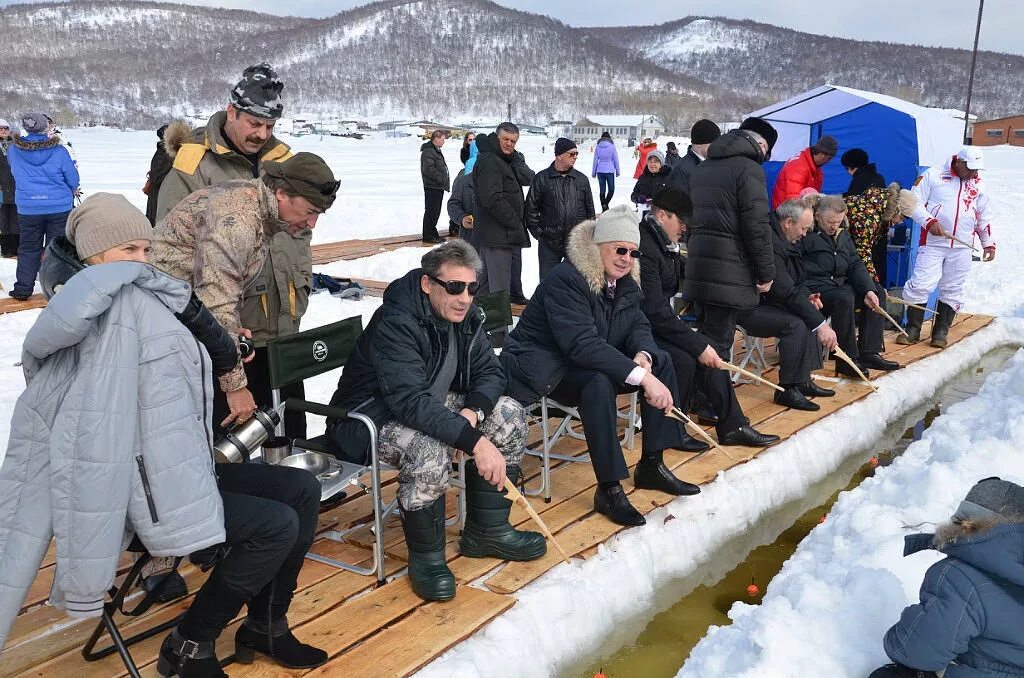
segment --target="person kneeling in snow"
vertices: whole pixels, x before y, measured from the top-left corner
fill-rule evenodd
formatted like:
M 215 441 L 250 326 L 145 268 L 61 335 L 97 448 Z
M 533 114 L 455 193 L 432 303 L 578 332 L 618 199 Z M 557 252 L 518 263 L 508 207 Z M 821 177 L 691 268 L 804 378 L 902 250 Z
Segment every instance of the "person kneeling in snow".
M 892 678 L 934 675 L 927 672 L 944 670 L 944 678 L 1024 676 L 1024 487 L 993 477 L 976 482 L 949 522 L 934 533 L 906 536 L 905 556 L 932 547 L 948 557 L 931 566 L 926 573 L 921 587 L 920 603 L 907 607 L 896 624 L 889 629 L 884 638 L 885 651 L 896 664 L 877 669 L 870 678 Z

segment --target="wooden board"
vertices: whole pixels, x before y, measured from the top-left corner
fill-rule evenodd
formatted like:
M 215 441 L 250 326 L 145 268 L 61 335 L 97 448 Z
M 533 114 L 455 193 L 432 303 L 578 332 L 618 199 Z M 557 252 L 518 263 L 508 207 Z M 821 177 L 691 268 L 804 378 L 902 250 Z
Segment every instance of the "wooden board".
M 43 294 L 34 294 L 26 300 L 19 300 L 9 296 L 4 291 L 0 300 L 0 314 L 4 314 L 8 313 L 45 307 L 47 303 Z

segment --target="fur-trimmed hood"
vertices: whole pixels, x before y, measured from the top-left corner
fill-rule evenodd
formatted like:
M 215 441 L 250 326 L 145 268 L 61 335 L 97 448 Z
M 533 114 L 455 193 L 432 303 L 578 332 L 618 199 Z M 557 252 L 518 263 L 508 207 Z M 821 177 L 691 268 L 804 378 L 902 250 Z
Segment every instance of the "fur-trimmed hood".
M 62 144 L 59 135 L 53 135 L 51 138 L 41 134 L 32 134 L 34 135 L 18 136 L 13 137 L 13 145 L 21 150 L 30 151 L 44 150 L 54 148 Z
M 582 275 L 587 282 L 590 290 L 600 295 L 606 286 L 605 275 L 598 244 L 594 242 L 594 234 L 596 226 L 596 220 L 587 220 L 574 227 L 568 236 L 566 248 L 566 255 L 569 261 Z M 639 259 L 634 259 L 631 275 L 639 287 L 640 281 L 640 264 Z
M 939 526 L 934 534 L 925 533 L 905 536 L 904 556 L 923 550 L 933 549 L 967 563 L 980 570 L 994 574 L 1019 586 L 1024 586 L 1024 523 L 1002 518 L 981 523 L 976 521 L 950 522 Z
M 189 124 L 184 121 L 178 120 L 170 123 L 164 132 L 163 138 L 166 152 L 169 157 L 173 159 L 176 156 L 182 145 L 193 142 L 193 131 Z

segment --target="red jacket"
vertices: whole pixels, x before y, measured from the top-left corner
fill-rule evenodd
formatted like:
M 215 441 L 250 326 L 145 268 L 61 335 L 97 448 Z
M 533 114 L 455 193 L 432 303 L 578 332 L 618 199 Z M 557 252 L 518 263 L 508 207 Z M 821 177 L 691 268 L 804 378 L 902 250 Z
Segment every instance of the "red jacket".
M 800 192 L 804 189 L 810 187 L 821 193 L 823 181 L 823 172 L 813 161 L 810 148 L 808 147 L 786 162 L 782 168 L 777 178 L 772 195 L 772 209 L 776 208 L 787 199 L 799 197 Z
M 642 144 L 638 146 L 639 159 L 634 174 L 634 179 L 638 179 L 642 174 L 646 166 L 647 157 L 651 150 L 657 149 L 657 143 L 653 143 L 649 145 L 644 145 Z

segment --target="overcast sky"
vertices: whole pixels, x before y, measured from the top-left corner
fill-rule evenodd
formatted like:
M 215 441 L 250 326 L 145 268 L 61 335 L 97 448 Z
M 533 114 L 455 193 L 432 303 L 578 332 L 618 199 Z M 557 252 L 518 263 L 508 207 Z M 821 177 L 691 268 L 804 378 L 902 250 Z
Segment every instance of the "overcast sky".
M 971 49 L 978 6 L 978 0 L 789 0 L 774 2 L 766 0 L 574 0 L 498 0 L 499 5 L 551 16 L 572 26 L 658 24 L 691 15 L 709 15 L 754 20 L 808 32 L 852 38 Z M 1024 42 L 1021 38 L 1021 28 L 1024 24 L 1024 0 L 987 0 L 979 45 L 981 49 L 1024 54 Z M 191 4 L 248 9 L 272 13 L 324 17 L 367 3 L 359 0 L 292 0 L 285 4 L 277 0 L 177 0 Z M 0 5 L 13 4 L 8 0 L 0 0 Z

